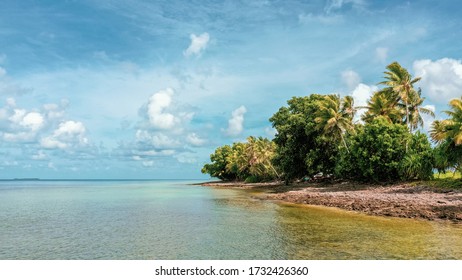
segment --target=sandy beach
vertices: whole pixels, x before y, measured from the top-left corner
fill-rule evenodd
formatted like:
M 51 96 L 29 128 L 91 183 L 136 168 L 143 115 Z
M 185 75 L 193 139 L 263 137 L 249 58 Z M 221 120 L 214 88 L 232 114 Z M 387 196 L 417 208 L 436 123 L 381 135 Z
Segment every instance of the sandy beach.
M 257 197 L 263 199 L 281 201 L 293 203 L 335 207 L 347 210 L 361 212 L 372 215 L 425 219 L 430 220 L 448 220 L 458 223 L 462 223 L 462 190 L 447 190 L 416 184 L 376 185 L 341 182 L 328 183 L 322 182 L 311 182 L 294 184 L 287 186 L 279 182 L 250 184 L 239 182 L 209 182 L 201 185 L 208 186 L 253 189 L 262 191 Z

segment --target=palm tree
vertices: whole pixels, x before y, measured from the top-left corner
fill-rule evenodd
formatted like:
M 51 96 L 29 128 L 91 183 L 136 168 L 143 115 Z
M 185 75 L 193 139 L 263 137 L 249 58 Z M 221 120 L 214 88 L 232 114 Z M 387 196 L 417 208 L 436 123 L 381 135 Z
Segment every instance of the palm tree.
M 319 108 L 315 120 L 317 129 L 321 130 L 324 136 L 331 137 L 334 139 L 341 139 L 348 153 L 350 153 L 344 137 L 344 133 L 350 133 L 354 132 L 354 127 L 352 121 L 354 113 L 353 100 L 352 98 L 348 96 L 341 99 L 339 95 L 326 95 L 322 101 L 320 101 Z
M 367 109 L 366 113 L 362 116 L 362 120 L 367 123 L 380 116 L 383 117 L 391 123 L 401 123 L 403 118 L 403 112 L 397 106 L 398 101 L 397 100 L 393 93 L 388 90 L 382 90 L 374 93 L 370 100 L 367 101 L 367 106 L 361 106 L 356 108 L 361 109 Z
M 246 154 L 249 160 L 249 170 L 251 174 L 260 177 L 280 177 L 272 162 L 276 152 L 276 144 L 266 138 L 260 137 L 256 138 L 252 136 L 247 138 Z
M 421 91 L 420 89 L 417 91 L 415 91 L 415 94 L 412 94 L 409 99 L 409 107 L 408 105 L 409 113 L 409 120 L 406 120 L 410 127 L 411 131 L 415 130 L 419 126 L 423 126 L 424 122 L 422 117 L 421 114 L 426 114 L 435 117 L 435 115 L 433 111 L 427 108 L 422 107 L 422 104 L 424 101 L 426 99 L 421 97 Z
M 462 98 L 456 98 L 449 101 L 450 110 L 444 111 L 450 118 L 445 120 L 437 120 L 433 122 L 430 132 L 431 138 L 439 145 L 435 148 L 440 151 L 444 160 L 439 168 L 441 169 L 445 169 L 449 166 L 453 167 L 454 171 L 461 171 L 462 163 Z
M 237 179 L 244 179 L 248 174 L 249 165 L 249 161 L 246 153 L 245 152 L 246 148 L 246 144 L 238 142 L 239 143 L 233 143 L 231 150 L 226 159 L 227 161 L 226 167 L 226 171 L 233 174 L 236 174 Z
M 453 142 L 455 146 L 462 145 L 462 98 L 457 98 L 451 100 L 449 104 L 452 110 L 443 111 L 450 117 L 450 119 L 439 121 L 437 120 L 433 122 L 432 127 L 430 134 L 433 140 L 438 143 L 444 142 L 446 140 Z
M 386 67 L 389 70 L 384 72 L 385 76 L 384 79 L 386 80 L 379 83 L 388 86 L 388 88 L 399 96 L 399 100 L 404 103 L 405 111 L 405 116 L 406 124 L 411 132 L 409 105 L 412 97 L 416 92 L 414 88 L 414 84 L 420 80 L 420 77 L 413 79 L 409 72 L 404 68 L 397 62 L 394 62 Z
M 343 100 L 343 101 L 341 109 L 343 115 L 348 116 L 352 119 L 353 119 L 355 114 L 357 110 L 357 107 L 354 107 L 354 98 L 351 96 L 345 96 Z

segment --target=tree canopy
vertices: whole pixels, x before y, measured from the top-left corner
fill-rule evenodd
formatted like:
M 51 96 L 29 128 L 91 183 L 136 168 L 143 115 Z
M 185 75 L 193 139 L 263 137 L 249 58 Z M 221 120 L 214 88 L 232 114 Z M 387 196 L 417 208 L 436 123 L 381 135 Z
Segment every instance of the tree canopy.
M 245 143 L 236 143 L 219 147 L 211 157 L 211 163 L 204 165 L 203 172 L 224 180 L 260 180 L 283 179 L 287 182 L 312 176 L 318 173 L 335 174 L 336 178 L 378 182 L 403 180 L 428 179 L 432 177 L 434 167 L 442 172 L 449 168 L 462 168 L 462 99 L 454 99 L 450 101 L 450 110 L 446 111 L 448 119 L 434 121 L 430 133 L 432 140 L 438 145 L 433 149 L 426 135 L 417 130 L 424 125 L 422 114 L 426 114 L 434 117 L 434 112 L 423 105 L 425 100 L 420 88 L 414 88 L 420 77 L 415 78 L 396 61 L 386 67 L 384 80 L 378 84 L 385 86 L 373 93 L 366 106 L 354 107 L 354 99 L 350 96 L 312 94 L 307 96 L 292 98 L 269 119 L 277 133 L 273 140 L 250 136 Z M 358 109 L 367 109 L 361 117 L 362 122 L 353 123 Z

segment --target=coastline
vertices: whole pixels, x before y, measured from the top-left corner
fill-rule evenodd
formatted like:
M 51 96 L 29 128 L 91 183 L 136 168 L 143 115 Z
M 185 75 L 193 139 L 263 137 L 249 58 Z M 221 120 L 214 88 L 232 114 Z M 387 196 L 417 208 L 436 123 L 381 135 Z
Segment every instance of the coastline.
M 439 189 L 421 184 L 402 183 L 391 185 L 376 185 L 347 182 L 315 182 L 297 183 L 286 186 L 281 182 L 255 183 L 233 182 L 225 182 L 218 181 L 202 183 L 202 186 L 260 190 L 258 198 L 268 200 L 280 201 L 298 204 L 305 204 L 332 207 L 379 216 L 421 219 L 430 220 L 444 220 L 462 224 L 462 190 Z

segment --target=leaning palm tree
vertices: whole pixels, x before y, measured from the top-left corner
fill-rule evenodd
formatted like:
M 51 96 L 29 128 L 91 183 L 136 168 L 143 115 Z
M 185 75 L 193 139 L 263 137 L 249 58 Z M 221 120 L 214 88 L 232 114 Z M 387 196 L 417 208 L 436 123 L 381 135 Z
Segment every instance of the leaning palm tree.
M 226 159 L 227 162 L 226 167 L 226 171 L 233 174 L 236 174 L 237 179 L 244 179 L 248 174 L 249 165 L 249 161 L 246 152 L 245 153 L 246 148 L 246 144 L 238 142 L 233 144 L 231 150 Z
M 416 94 L 416 90 L 414 88 L 414 84 L 422 78 L 418 77 L 413 79 L 409 72 L 404 68 L 397 62 L 394 62 L 386 67 L 388 71 L 383 72 L 385 75 L 384 79 L 386 80 L 379 83 L 387 86 L 390 90 L 398 95 L 400 100 L 404 103 L 406 125 L 407 125 L 410 131 L 412 130 L 410 125 L 409 108 L 410 100 L 412 95 Z
M 427 108 L 421 106 L 424 101 L 426 99 L 421 97 L 421 91 L 420 89 L 417 91 L 409 97 L 409 107 L 408 105 L 409 113 L 409 120 L 406 120 L 410 127 L 411 131 L 415 130 L 419 126 L 423 127 L 424 123 L 423 119 L 421 114 L 431 115 L 429 116 L 435 117 L 435 115 L 433 111 Z
M 315 120 L 317 129 L 321 130 L 324 136 L 335 139 L 341 140 L 348 153 L 349 151 L 344 135 L 346 133 L 354 133 L 354 127 L 352 121 L 354 112 L 352 111 L 353 105 L 353 99 L 347 96 L 341 99 L 339 95 L 326 95 L 323 100 L 320 101 L 319 108 L 317 112 Z
M 276 144 L 266 138 L 259 137 L 257 138 L 251 136 L 247 138 L 246 154 L 249 160 L 249 170 L 252 175 L 264 178 L 264 177 L 271 178 L 280 177 L 276 169 L 272 163 L 276 152 Z

